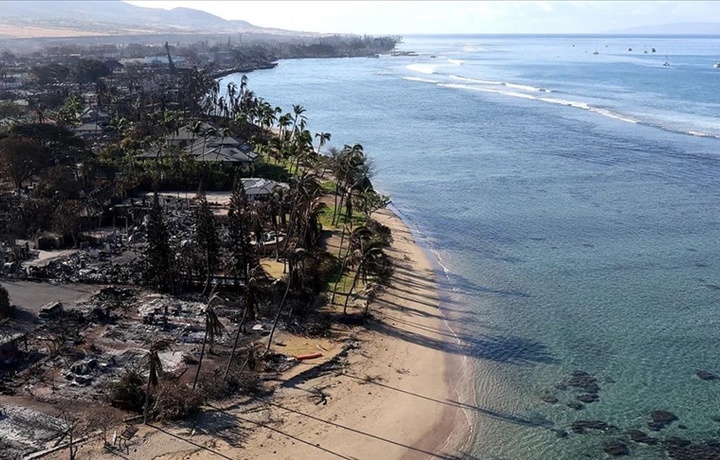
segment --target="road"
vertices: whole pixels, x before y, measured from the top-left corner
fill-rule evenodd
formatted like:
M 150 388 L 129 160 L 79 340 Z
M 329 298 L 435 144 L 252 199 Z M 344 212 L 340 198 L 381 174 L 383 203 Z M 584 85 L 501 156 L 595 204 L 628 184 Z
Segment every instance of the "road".
M 8 291 L 11 303 L 31 312 L 37 314 L 42 306 L 53 301 L 61 301 L 65 307 L 71 307 L 87 299 L 104 286 L 100 285 L 66 284 L 62 284 L 54 285 L 50 283 L 42 283 L 27 281 L 3 280 L 0 284 L 5 287 Z

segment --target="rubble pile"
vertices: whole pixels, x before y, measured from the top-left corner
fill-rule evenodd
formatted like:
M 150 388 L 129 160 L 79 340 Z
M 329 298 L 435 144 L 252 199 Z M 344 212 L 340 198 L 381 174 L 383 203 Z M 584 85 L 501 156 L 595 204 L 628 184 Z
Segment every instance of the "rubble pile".
M 104 252 L 90 249 L 92 250 L 82 250 L 63 258 L 53 259 L 42 265 L 25 267 L 25 274 L 27 279 L 41 280 L 48 280 L 59 283 L 108 284 L 117 284 L 136 285 L 144 283 L 142 265 L 142 260 L 134 257 L 124 263 L 113 261 L 113 255 Z
M 63 424 L 62 420 L 41 413 L 28 408 L 16 406 L 3 406 L 0 415 L 0 459 L 15 459 L 20 458 L 24 455 L 42 449 L 47 442 L 59 436 L 63 429 Z

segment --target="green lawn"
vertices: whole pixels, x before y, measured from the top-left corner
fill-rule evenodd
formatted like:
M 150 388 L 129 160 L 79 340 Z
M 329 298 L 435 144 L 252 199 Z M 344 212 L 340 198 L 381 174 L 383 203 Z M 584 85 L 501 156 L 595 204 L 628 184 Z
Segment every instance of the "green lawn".
M 329 206 L 320 213 L 319 220 L 324 229 L 334 230 L 335 229 L 342 229 L 343 224 L 350 226 L 350 222 L 345 219 L 344 212 L 344 206 L 342 210 L 342 215 L 339 220 L 339 225 L 332 225 L 332 218 L 335 207 L 333 206 Z M 354 228 L 365 224 L 366 220 L 364 214 L 360 212 L 353 212 L 352 219 L 352 227 Z

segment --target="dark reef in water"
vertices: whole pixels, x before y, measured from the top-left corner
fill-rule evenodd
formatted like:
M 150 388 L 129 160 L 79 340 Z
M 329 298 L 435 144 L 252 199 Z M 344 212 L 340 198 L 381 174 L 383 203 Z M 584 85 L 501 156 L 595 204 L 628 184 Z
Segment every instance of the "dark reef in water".
M 602 420 L 577 420 L 571 423 L 570 430 L 554 429 L 560 440 L 566 438 L 572 433 L 579 435 L 588 435 L 594 432 L 609 435 L 619 436 L 608 440 L 603 445 L 602 450 L 610 456 L 617 457 L 630 455 L 633 443 L 659 448 L 658 458 L 669 458 L 673 460 L 720 460 L 720 440 L 712 439 L 696 443 L 680 437 L 671 435 L 664 438 L 654 437 L 639 429 L 628 429 L 624 431 L 620 428 Z M 585 371 L 574 371 L 569 379 L 552 387 L 557 391 L 580 390 L 586 392 L 575 396 L 574 400 L 567 401 L 565 406 L 578 411 L 586 407 L 578 401 L 591 403 L 599 400 L 600 387 L 597 378 Z M 655 410 L 650 415 L 651 420 L 647 424 L 649 429 L 658 433 L 680 418 L 675 414 L 666 410 Z M 697 370 L 696 375 L 701 381 L 712 381 L 719 380 L 720 376 L 706 370 Z M 547 392 L 540 399 L 551 404 L 559 402 L 558 398 Z M 689 429 L 685 424 L 677 424 L 678 429 Z M 720 416 L 712 416 L 713 421 L 720 423 Z M 614 383 L 612 379 L 606 377 L 605 382 Z

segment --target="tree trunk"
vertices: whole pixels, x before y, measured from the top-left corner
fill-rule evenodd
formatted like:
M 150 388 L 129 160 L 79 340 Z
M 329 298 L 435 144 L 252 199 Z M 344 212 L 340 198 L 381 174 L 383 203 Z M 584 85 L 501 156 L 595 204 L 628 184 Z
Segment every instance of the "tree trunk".
M 272 340 L 274 334 L 280 318 L 290 287 L 290 279 L 292 274 L 291 272 L 288 276 L 287 286 L 276 315 L 273 326 L 268 341 L 268 345 L 266 351 L 267 354 L 270 351 Z
M 237 333 L 235 337 L 233 346 L 230 357 L 225 370 L 223 380 L 227 380 L 228 374 L 235 356 L 239 340 L 244 324 L 247 315 L 248 309 L 248 304 L 246 303 L 242 318 L 239 324 Z
M 341 235 L 341 240 L 339 245 L 338 256 L 336 257 L 340 258 L 341 256 L 342 248 L 347 227 L 344 225 L 343 227 L 343 231 Z
M 151 356 L 149 372 L 144 405 L 143 416 L 143 424 L 147 424 L 148 420 L 148 415 L 149 403 L 151 384 L 151 377 L 154 371 L 154 361 Z
M 344 303 L 343 310 L 343 314 L 346 315 L 347 313 L 347 308 L 348 302 L 356 285 L 364 260 L 364 257 L 360 262 L 358 266 L 357 270 L 353 279 L 353 283 L 352 283 L 350 291 L 348 292 Z
M 198 366 L 194 380 L 192 389 L 195 390 L 199 377 L 205 349 L 206 344 L 208 335 L 209 328 L 206 324 L 206 329 L 202 345 L 200 358 L 198 364 Z
M 77 451 L 77 446 L 75 446 L 73 439 L 73 434 L 74 428 L 71 428 L 68 434 L 69 434 L 69 444 L 68 442 L 69 450 L 69 456 L 70 460 L 75 460 Z
M 335 221 L 337 212 L 338 204 L 338 200 L 340 185 L 340 181 L 338 178 L 335 183 L 334 202 L 333 215 L 331 221 L 332 224 L 335 225 Z
M 348 259 L 348 255 L 347 254 L 343 260 L 343 262 L 342 267 L 337 279 L 336 280 L 333 287 L 333 293 L 331 297 L 331 304 L 334 304 L 334 300 L 336 295 L 337 289 L 339 282 L 343 275 L 346 265 Z

